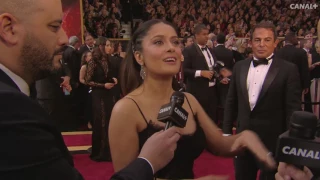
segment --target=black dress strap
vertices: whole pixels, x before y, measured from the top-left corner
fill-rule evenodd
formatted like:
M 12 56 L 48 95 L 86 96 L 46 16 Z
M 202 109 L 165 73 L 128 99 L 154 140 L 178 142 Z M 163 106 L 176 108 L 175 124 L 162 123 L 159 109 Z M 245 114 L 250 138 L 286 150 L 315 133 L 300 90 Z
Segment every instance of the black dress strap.
M 190 103 L 186 95 L 185 97 L 186 99 L 191 111 L 194 116 L 195 116 L 194 112 L 193 111 Z
M 129 97 L 125 97 L 125 98 L 130 99 L 135 103 L 142 116 L 148 126 L 148 122 L 142 111 L 139 106 L 137 102 L 133 99 Z

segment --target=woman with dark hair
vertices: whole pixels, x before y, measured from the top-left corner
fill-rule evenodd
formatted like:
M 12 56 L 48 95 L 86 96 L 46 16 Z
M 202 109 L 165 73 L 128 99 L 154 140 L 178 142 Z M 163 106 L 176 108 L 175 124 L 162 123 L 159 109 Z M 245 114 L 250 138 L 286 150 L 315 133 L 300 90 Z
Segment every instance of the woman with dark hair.
M 180 47 L 180 43 L 175 28 L 169 23 L 162 20 L 155 19 L 146 22 L 141 25 L 132 36 L 121 71 L 121 84 L 125 97 L 118 101 L 113 110 L 110 122 L 109 131 L 109 139 L 113 163 L 115 172 L 130 164 L 137 157 L 142 146 L 151 135 L 164 128 L 164 123 L 157 121 L 157 116 L 162 105 L 169 103 L 173 91 L 173 76 L 177 74 L 181 66 L 182 54 Z M 194 161 L 203 151 L 206 147 L 210 152 L 218 154 L 222 156 L 234 156 L 246 147 L 256 155 L 258 159 L 270 166 L 274 167 L 275 163 L 271 157 L 267 155 L 269 153 L 255 134 L 250 131 L 245 131 L 239 134 L 227 137 L 223 137 L 219 129 L 208 116 L 194 96 L 185 92 L 185 99 L 183 107 L 189 114 L 186 125 L 180 132 L 182 136 L 178 143 L 173 160 L 164 168 L 157 173 L 155 177 L 163 179 L 194 179 L 193 169 Z
M 92 59 L 92 54 L 90 51 L 86 51 L 83 55 L 81 61 L 81 67 L 79 75 L 79 81 L 81 84 L 80 86 L 79 84 L 79 89 L 81 89 L 82 98 L 84 98 L 85 110 L 85 118 L 88 123 L 87 125 L 90 130 L 92 129 L 92 107 L 91 98 L 90 87 L 86 84 L 85 77 L 87 70 L 87 65 Z
M 110 51 L 110 41 L 99 38 L 99 47 L 94 49 L 92 53 L 92 60 L 88 62 L 86 75 L 85 79 L 87 84 L 92 87 L 92 106 L 93 110 L 92 145 L 92 150 L 90 158 L 95 161 L 111 161 L 110 150 L 108 140 L 108 129 L 111 113 L 114 103 L 113 94 L 111 90 L 117 83 L 117 79 L 113 75 L 107 53 Z

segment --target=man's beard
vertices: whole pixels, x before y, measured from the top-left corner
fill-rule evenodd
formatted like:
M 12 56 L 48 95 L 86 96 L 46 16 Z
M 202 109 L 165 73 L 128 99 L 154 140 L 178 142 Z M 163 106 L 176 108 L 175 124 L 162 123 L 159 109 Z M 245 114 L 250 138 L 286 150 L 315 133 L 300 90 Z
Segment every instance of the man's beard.
M 63 52 L 65 49 L 65 47 L 62 47 L 57 50 L 52 54 L 51 55 L 48 49 L 47 50 L 45 44 L 43 43 L 31 33 L 28 33 L 24 39 L 24 43 L 21 50 L 21 54 L 20 61 L 24 70 L 24 73 L 30 77 L 33 82 L 37 80 L 45 78 L 51 75 L 52 72 L 56 71 L 56 69 L 53 64 L 54 56 L 58 54 Z

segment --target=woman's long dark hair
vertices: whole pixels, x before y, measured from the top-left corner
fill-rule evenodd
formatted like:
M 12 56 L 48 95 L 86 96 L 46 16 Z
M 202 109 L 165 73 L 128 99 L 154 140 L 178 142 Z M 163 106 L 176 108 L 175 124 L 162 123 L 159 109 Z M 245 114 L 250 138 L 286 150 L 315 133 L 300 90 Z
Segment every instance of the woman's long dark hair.
M 104 48 L 106 44 L 107 41 L 109 41 L 107 38 L 101 37 L 98 40 L 98 47 L 94 48 L 92 52 L 92 59 L 95 63 L 99 63 L 99 61 L 103 60 L 107 61 L 108 66 L 110 65 L 109 61 L 109 57 L 108 56 L 105 52 Z
M 158 19 L 152 19 L 141 24 L 132 36 L 127 46 L 126 56 L 122 62 L 122 64 L 120 70 L 120 78 L 121 88 L 124 95 L 128 94 L 140 86 L 143 82 L 142 78 L 140 76 L 140 72 L 141 66 L 137 62 L 134 56 L 134 52 L 137 51 L 141 51 L 142 49 L 142 42 L 144 38 L 147 34 L 151 28 L 153 26 L 160 23 L 163 23 L 172 27 L 176 30 L 176 28 L 170 23 L 166 21 Z

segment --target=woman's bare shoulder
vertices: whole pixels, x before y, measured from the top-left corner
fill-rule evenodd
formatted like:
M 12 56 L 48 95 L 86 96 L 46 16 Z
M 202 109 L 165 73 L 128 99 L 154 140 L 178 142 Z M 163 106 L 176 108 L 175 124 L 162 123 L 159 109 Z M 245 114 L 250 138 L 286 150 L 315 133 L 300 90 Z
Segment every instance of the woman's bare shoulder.
M 113 112 L 121 113 L 125 113 L 134 111 L 135 110 L 137 105 L 135 103 L 134 99 L 128 96 L 124 97 L 118 101 L 115 105 L 113 109 Z

